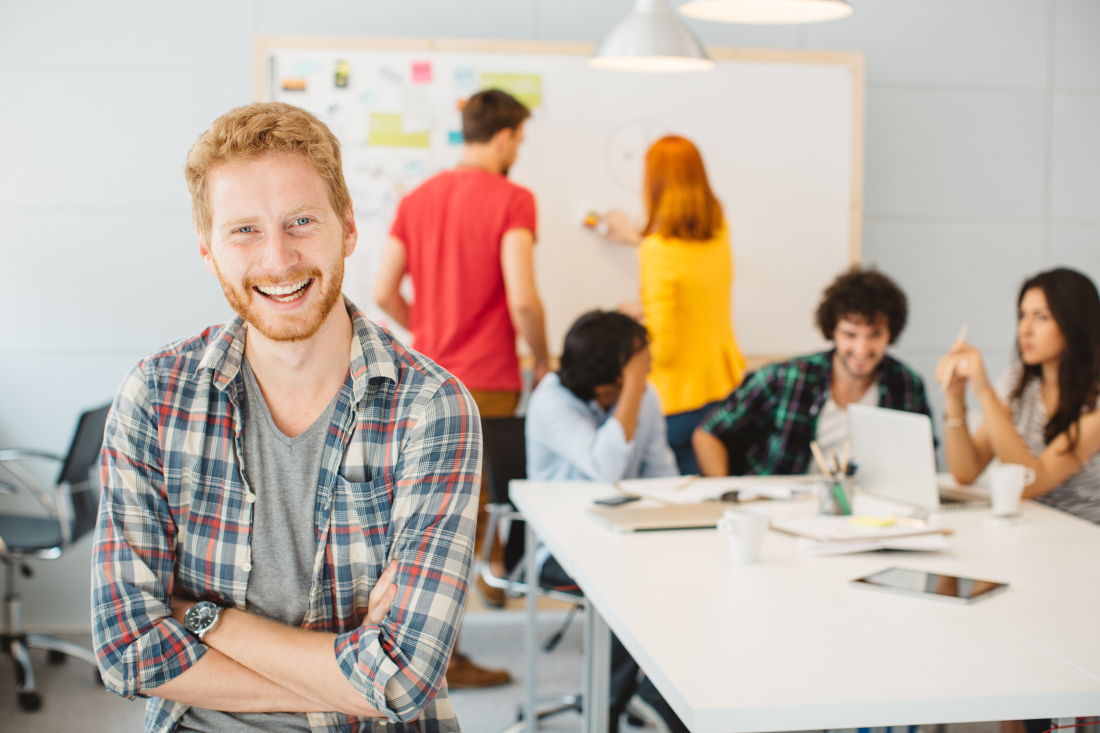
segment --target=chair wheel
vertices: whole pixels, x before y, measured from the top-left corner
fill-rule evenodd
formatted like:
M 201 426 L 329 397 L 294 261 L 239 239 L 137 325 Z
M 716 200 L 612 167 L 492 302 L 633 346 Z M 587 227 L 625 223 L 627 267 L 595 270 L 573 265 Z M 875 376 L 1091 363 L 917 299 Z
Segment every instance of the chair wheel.
M 64 652 L 49 649 L 47 657 L 48 663 L 56 665 L 63 664 L 67 661 L 68 657 Z
M 32 712 L 41 708 L 42 703 L 42 699 L 40 694 L 36 692 L 21 692 L 17 693 L 19 706 L 25 711 Z

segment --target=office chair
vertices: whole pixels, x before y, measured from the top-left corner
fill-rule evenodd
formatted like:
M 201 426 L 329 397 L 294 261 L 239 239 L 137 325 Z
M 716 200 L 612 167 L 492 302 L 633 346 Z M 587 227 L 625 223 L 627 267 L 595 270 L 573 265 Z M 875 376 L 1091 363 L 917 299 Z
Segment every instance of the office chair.
M 63 663 L 69 655 L 84 660 L 96 668 L 96 679 L 101 682 L 94 652 L 75 644 L 47 636 L 23 631 L 22 600 L 15 588 L 17 569 L 27 578 L 34 575 L 25 558 L 56 559 L 70 546 L 94 529 L 99 503 L 98 463 L 110 404 L 82 414 L 67 456 L 63 458 L 42 451 L 19 449 L 0 450 L 0 467 L 4 473 L 0 486 L 0 492 L 9 494 L 21 487 L 37 499 L 48 516 L 42 517 L 0 514 L 0 559 L 6 567 L 5 624 L 0 637 L 0 651 L 10 654 L 15 662 L 18 704 L 25 711 L 37 710 L 43 702 L 37 690 L 28 648 L 48 649 L 50 663 Z M 25 459 L 43 459 L 62 463 L 62 468 L 52 492 L 45 491 L 18 462 Z
M 576 611 L 585 608 L 585 600 L 576 586 L 554 587 L 545 586 L 536 579 L 533 585 L 523 576 L 525 552 L 536 548 L 524 548 L 525 524 L 520 513 L 515 510 L 508 497 L 508 485 L 511 480 L 526 478 L 525 422 L 523 417 L 504 417 L 500 418 L 482 418 L 485 452 L 483 469 L 489 494 L 486 510 L 490 514 L 480 570 L 482 579 L 490 586 L 503 589 L 509 597 L 520 597 L 530 593 L 574 604 L 563 625 L 542 648 L 550 652 L 561 639 Z M 571 710 L 582 712 L 582 699 L 578 693 L 538 699 L 535 704 L 542 709 L 536 714 L 539 720 Z M 503 579 L 493 574 L 490 565 L 492 549 L 498 536 L 505 542 L 504 563 L 507 574 Z M 526 673 L 534 678 L 537 672 L 537 660 L 525 659 Z M 523 720 L 521 710 L 516 720 Z

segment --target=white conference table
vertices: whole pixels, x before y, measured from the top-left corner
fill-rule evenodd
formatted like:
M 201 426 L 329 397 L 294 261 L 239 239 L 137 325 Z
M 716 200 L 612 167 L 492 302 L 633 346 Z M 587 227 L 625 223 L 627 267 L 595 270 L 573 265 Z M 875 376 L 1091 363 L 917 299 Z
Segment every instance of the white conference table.
M 987 508 L 941 513 L 941 523 L 954 530 L 951 553 L 871 553 L 813 558 L 802 556 L 796 538 L 769 530 L 758 565 L 736 566 L 730 560 L 726 541 L 714 529 L 618 534 L 598 524 L 585 513 L 593 500 L 617 493 L 609 484 L 513 481 L 510 498 L 528 523 L 529 539 L 536 533 L 584 592 L 589 604 L 586 632 L 588 668 L 583 677 L 587 733 L 606 731 L 609 629 L 615 633 L 693 733 L 749 733 L 1042 718 L 1059 719 L 1100 715 L 1100 526 L 1032 502 L 1024 502 L 1021 522 L 1007 526 L 990 522 Z M 851 580 L 893 565 L 1009 583 L 1009 590 L 970 606 L 852 588 Z M 815 514 L 816 501 L 752 503 L 779 518 Z M 855 512 L 883 512 L 881 501 L 856 495 Z M 538 641 L 530 635 L 528 654 Z

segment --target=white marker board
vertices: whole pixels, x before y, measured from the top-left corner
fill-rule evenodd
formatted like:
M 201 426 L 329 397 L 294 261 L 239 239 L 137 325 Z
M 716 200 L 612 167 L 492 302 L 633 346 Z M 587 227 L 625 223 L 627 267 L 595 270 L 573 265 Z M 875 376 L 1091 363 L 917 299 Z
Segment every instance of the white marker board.
M 746 355 L 791 354 L 813 350 L 823 343 L 811 319 L 822 290 L 833 277 L 859 259 L 863 144 L 863 62 L 861 54 L 725 49 L 709 49 L 718 63 L 713 71 L 689 74 L 632 74 L 595 70 L 587 66 L 588 44 L 337 38 L 264 38 L 256 42 L 256 98 L 289 102 L 319 114 L 340 138 L 360 235 L 358 251 L 348 260 L 344 291 L 379 322 L 389 321 L 373 304 L 371 291 L 377 263 L 400 196 L 436 172 L 455 165 L 461 153 L 459 102 L 485 86 L 500 86 L 533 103 L 533 115 L 511 179 L 535 192 L 538 206 L 537 278 L 545 305 L 551 351 L 558 354 L 566 329 L 582 311 L 638 300 L 638 269 L 635 249 L 605 242 L 580 224 L 585 210 L 624 209 L 642 220 L 642 160 L 648 144 L 664 133 L 682 134 L 698 145 L 731 229 L 735 268 L 733 309 L 737 336 Z

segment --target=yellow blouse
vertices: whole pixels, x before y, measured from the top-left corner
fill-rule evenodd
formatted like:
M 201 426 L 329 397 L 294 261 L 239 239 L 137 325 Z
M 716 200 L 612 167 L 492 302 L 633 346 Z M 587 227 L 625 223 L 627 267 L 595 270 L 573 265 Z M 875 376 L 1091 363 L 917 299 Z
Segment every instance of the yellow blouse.
M 727 228 L 723 226 L 714 238 L 706 242 L 669 239 L 654 234 L 647 236 L 640 245 L 641 293 L 647 328 L 651 338 L 652 368 L 650 379 L 660 396 L 665 415 L 693 410 L 725 397 L 740 383 L 745 369 L 745 362 L 735 338 L 731 320 L 732 256 Z

